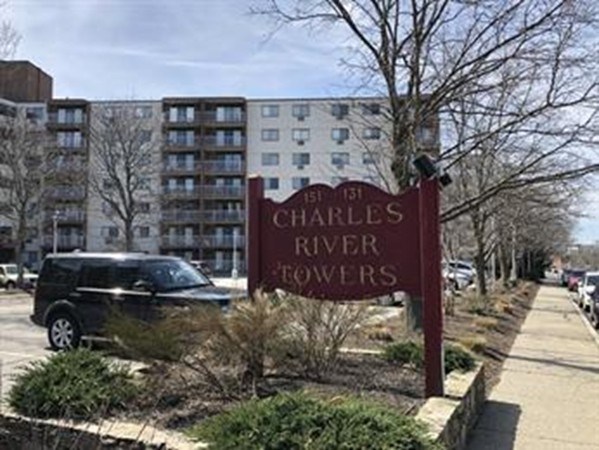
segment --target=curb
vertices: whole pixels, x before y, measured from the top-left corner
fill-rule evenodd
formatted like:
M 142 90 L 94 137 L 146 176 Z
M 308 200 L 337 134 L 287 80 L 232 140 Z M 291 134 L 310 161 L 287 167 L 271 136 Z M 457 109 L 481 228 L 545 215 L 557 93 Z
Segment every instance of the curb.
M 583 310 L 578 307 L 574 300 L 570 295 L 570 304 L 578 314 L 580 319 L 584 325 L 591 338 L 595 343 L 599 349 L 599 333 L 592 326 L 589 322 L 587 317 Z

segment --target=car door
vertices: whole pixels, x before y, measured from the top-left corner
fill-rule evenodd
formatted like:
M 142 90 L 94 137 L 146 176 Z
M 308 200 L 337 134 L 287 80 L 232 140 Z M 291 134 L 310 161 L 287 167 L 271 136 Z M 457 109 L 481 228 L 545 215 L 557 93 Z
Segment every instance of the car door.
M 151 321 L 151 311 L 152 305 L 156 302 L 154 294 L 146 287 L 136 287 L 136 283 L 140 281 L 149 282 L 142 269 L 142 264 L 140 260 L 136 259 L 116 260 L 113 266 L 112 300 L 118 307 L 119 311 L 129 317 L 145 321 Z
M 112 297 L 110 293 L 111 283 L 111 262 L 110 258 L 84 258 L 81 262 L 81 267 L 76 289 L 69 294 L 69 299 L 75 306 L 84 328 L 84 334 L 95 334 L 102 331 L 111 311 L 114 306 Z

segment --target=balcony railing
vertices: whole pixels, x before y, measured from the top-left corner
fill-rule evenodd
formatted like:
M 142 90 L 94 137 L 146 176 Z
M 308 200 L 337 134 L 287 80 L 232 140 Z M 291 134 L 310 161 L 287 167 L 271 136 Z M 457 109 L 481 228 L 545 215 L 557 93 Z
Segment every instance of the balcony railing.
M 86 148 L 87 141 L 84 137 L 76 140 L 71 140 L 60 142 L 57 138 L 56 143 L 56 147 L 60 149 L 67 150 L 71 150 L 75 151 L 80 150 Z
M 48 168 L 49 174 L 75 173 L 80 173 L 87 169 L 86 165 L 79 163 L 72 163 L 54 164 L 50 163 L 47 168 Z
M 78 117 L 67 115 L 64 117 L 59 117 L 59 114 L 56 112 L 52 112 L 48 114 L 48 125 L 81 125 L 87 122 L 87 114 L 83 113 Z
M 172 139 L 174 140 L 167 139 L 165 142 L 167 148 L 174 149 L 185 149 L 189 150 L 194 148 L 197 144 L 197 140 L 178 140 Z
M 220 114 L 215 111 L 209 111 L 201 113 L 201 117 L 203 121 L 207 122 L 224 123 L 244 123 L 246 117 L 245 112 L 241 111 L 228 111 Z
M 205 185 L 201 187 L 202 195 L 207 198 L 239 198 L 245 195 L 245 186 L 223 186 L 209 185 Z
M 56 200 L 81 200 L 85 198 L 85 189 L 81 187 L 52 187 L 47 190 L 46 194 L 49 199 Z
M 215 223 L 232 223 L 243 222 L 245 219 L 245 210 L 205 210 L 201 212 L 202 221 L 206 222 Z
M 202 190 L 198 187 L 175 187 L 163 186 L 161 191 L 164 196 L 176 198 L 186 198 L 197 197 Z
M 174 236 L 163 236 L 161 239 L 161 243 L 162 247 L 179 248 L 197 248 L 200 244 L 200 239 L 196 236 L 180 236 L 176 235 Z
M 164 123 L 168 125 L 177 125 L 186 126 L 195 125 L 199 124 L 200 120 L 200 116 L 196 112 L 193 116 L 187 117 L 189 116 L 184 115 L 173 117 L 170 116 L 170 112 L 166 111 L 164 114 Z
M 243 248 L 245 245 L 245 236 L 239 236 L 235 237 L 231 235 L 204 235 L 201 239 L 201 243 L 203 248 L 232 248 L 235 244 L 235 248 Z
M 162 221 L 169 222 L 199 222 L 201 219 L 201 213 L 198 211 L 171 210 L 170 210 L 162 211 L 161 217 Z
M 246 142 L 246 138 L 243 136 L 203 136 L 202 139 L 202 144 L 208 147 L 225 148 L 230 148 L 243 147 Z
M 59 223 L 69 222 L 70 223 L 77 223 L 84 222 L 87 214 L 83 211 L 73 210 L 68 210 L 66 211 L 59 211 L 57 218 Z M 50 221 L 54 219 L 55 211 L 46 211 L 44 215 L 46 221 Z
M 64 248 L 84 248 L 84 237 L 79 235 L 57 235 L 57 246 L 59 249 Z M 48 247 L 52 247 L 54 242 L 54 237 L 50 235 L 43 236 L 43 242 L 44 246 Z
M 233 268 L 233 263 L 232 259 L 225 259 L 223 260 L 204 260 L 205 262 L 210 268 L 214 273 L 230 273 Z M 244 273 L 246 269 L 245 266 L 245 262 L 240 259 L 237 263 L 237 269 L 239 273 Z
M 201 163 L 203 167 L 205 172 L 211 174 L 215 173 L 222 174 L 227 174 L 231 173 L 236 174 L 245 172 L 245 162 L 241 161 L 219 161 L 215 160 L 211 161 L 209 160 Z
M 200 163 L 186 164 L 172 164 L 167 162 L 163 164 L 163 173 L 168 174 L 191 174 L 196 172 L 200 169 L 201 165 Z

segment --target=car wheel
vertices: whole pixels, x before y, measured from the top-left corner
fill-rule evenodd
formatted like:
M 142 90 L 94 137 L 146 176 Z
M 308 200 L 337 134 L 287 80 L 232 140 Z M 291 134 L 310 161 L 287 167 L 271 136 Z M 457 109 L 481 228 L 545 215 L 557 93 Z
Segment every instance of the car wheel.
M 48 324 L 48 340 L 53 350 L 65 350 L 79 347 L 81 340 L 81 334 L 80 327 L 71 315 L 64 313 L 58 313 L 51 318 Z
M 15 289 L 16 286 L 14 282 L 12 281 L 8 281 L 5 286 L 6 290 L 11 290 Z

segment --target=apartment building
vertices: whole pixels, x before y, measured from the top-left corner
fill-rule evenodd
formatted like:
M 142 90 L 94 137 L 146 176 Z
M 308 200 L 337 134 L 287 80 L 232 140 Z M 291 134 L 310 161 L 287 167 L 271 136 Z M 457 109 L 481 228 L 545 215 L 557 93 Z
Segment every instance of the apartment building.
M 26 108 L 27 117 L 46 128 L 48 136 L 46 159 L 49 171 L 44 181 L 43 211 L 27 248 L 27 261 L 33 268 L 56 243 L 58 251 L 86 250 L 91 251 L 114 251 L 123 249 L 124 229 L 114 211 L 90 185 L 90 180 L 102 172 L 98 167 L 97 128 L 103 116 L 128 108 L 141 125 L 139 132 L 152 169 L 144 179 L 143 188 L 135 194 L 135 202 L 142 212 L 136 220 L 133 235 L 133 250 L 175 255 L 191 260 L 204 260 L 217 273 L 230 273 L 235 259 L 239 271 L 244 271 L 246 238 L 246 180 L 249 173 L 265 177 L 265 195 L 279 202 L 305 186 L 318 183 L 333 185 L 349 180 L 361 180 L 389 189 L 394 185 L 390 167 L 392 158 L 386 100 L 382 98 L 247 99 L 242 97 L 166 97 L 159 100 L 135 101 L 88 101 L 84 99 L 48 99 L 43 102 L 26 104 L 7 102 L 0 104 L 0 112 L 11 113 L 17 106 Z M 437 151 L 439 144 L 439 126 L 436 118 L 431 118 L 415 136 L 423 149 Z M 0 222 L 0 260 L 10 259 L 10 224 Z M 105 189 L 115 188 L 106 182 Z

